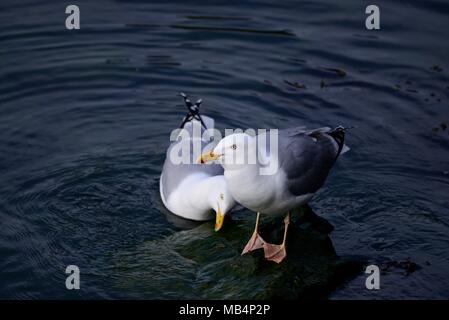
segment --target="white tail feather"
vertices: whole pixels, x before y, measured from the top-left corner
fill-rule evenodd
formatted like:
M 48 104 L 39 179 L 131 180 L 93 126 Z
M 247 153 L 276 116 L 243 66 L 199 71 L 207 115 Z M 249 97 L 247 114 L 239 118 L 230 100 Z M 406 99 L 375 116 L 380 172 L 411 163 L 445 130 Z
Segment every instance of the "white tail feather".
M 350 149 L 347 145 L 344 144 L 340 153 L 340 155 L 341 155 L 351 150 Z

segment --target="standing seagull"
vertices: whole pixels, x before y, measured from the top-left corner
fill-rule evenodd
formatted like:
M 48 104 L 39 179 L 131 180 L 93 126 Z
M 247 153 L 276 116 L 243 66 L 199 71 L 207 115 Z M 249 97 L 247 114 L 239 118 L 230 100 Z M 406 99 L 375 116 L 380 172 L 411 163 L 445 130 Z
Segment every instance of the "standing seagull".
M 332 167 L 340 154 L 350 149 L 344 145 L 345 130 L 342 126 L 332 129 L 326 127 L 308 131 L 298 127 L 279 131 L 277 154 L 278 163 L 276 172 L 270 175 L 264 175 L 260 172 L 275 155 L 269 153 L 269 148 L 260 142 L 268 140 L 266 134 L 253 137 L 245 133 L 236 133 L 223 138 L 212 151 L 203 153 L 197 160 L 202 163 L 218 159 L 225 170 L 224 175 L 234 199 L 245 207 L 257 212 L 256 225 L 252 236 L 241 254 L 263 247 L 266 259 L 280 263 L 286 256 L 286 241 L 288 226 L 290 222 L 290 211 L 308 202 L 324 183 Z M 271 215 L 276 215 L 288 212 L 284 220 L 285 226 L 283 242 L 279 245 L 270 244 L 263 240 L 258 231 L 258 226 L 260 213 Z M 256 163 L 249 163 L 248 158 L 252 154 L 258 155 Z
M 214 129 L 214 120 L 209 117 L 199 115 L 200 99 L 194 105 L 185 94 L 181 94 L 189 111 L 181 125 L 181 130 L 173 143 L 169 146 L 160 179 L 160 192 L 162 200 L 167 209 L 176 215 L 185 218 L 198 221 L 211 220 L 211 209 L 216 212 L 215 230 L 217 231 L 221 228 L 225 215 L 235 206 L 235 201 L 227 187 L 227 184 L 223 175 L 223 168 L 218 164 L 207 166 L 202 166 L 194 163 L 196 157 L 194 144 L 200 144 L 202 150 L 208 142 L 204 137 L 205 129 Z M 187 151 L 186 163 L 177 163 L 177 157 L 181 156 L 179 152 Z M 201 133 L 197 138 L 195 132 Z

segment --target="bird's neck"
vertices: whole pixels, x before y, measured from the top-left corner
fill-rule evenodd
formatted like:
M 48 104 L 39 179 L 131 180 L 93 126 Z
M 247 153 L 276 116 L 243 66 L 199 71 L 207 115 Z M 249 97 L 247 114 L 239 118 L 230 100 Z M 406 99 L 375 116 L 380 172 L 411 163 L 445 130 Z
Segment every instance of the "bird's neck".
M 197 209 L 202 212 L 205 212 L 215 208 L 217 204 L 213 202 L 213 199 L 217 199 L 217 197 L 214 197 L 213 194 L 216 190 L 216 180 L 218 177 L 214 177 L 209 177 L 200 179 L 191 187 L 191 191 L 187 200 L 191 205 L 193 207 Z
M 264 183 L 271 177 L 261 174 L 261 170 L 264 167 L 259 164 L 252 164 L 248 165 L 237 166 L 230 170 L 225 170 L 225 174 L 226 181 L 231 185 L 231 189 L 236 188 L 242 189 L 238 186 L 247 186 L 253 188 L 257 187 L 256 183 L 257 184 Z

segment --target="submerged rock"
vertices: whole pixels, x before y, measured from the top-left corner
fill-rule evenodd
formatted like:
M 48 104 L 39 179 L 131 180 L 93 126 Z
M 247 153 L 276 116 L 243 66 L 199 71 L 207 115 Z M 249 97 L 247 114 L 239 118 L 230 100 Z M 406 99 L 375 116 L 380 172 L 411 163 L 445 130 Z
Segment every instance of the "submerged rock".
M 135 251 L 117 254 L 115 260 L 122 273 L 120 280 L 116 285 L 127 292 L 132 291 L 136 297 L 167 299 L 295 299 L 325 297 L 339 285 L 357 275 L 361 270 L 363 262 L 358 260 L 338 257 L 328 235 L 334 229 L 325 219 L 318 217 L 307 207 L 293 214 L 293 220 L 289 227 L 287 243 L 287 258 L 280 264 L 265 260 L 263 256 L 263 250 L 257 250 L 241 256 L 240 253 L 253 231 L 255 215 L 247 212 L 225 222 L 224 226 L 220 232 L 214 232 L 212 223 L 205 223 L 193 229 L 178 232 L 166 238 L 145 243 Z M 275 219 L 262 216 L 260 233 L 265 240 L 275 243 L 280 243 L 283 235 L 283 217 Z

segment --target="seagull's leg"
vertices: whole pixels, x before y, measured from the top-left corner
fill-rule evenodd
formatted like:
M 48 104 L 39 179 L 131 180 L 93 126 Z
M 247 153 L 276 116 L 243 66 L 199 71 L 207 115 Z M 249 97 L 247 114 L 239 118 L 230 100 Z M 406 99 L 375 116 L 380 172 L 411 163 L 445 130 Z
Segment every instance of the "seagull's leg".
M 258 233 L 258 227 L 260 214 L 258 211 L 257 215 L 255 227 L 254 231 L 252 236 L 246 245 L 241 255 L 242 255 L 250 251 L 262 248 L 265 242 Z
M 286 242 L 288 227 L 291 221 L 290 210 L 287 215 L 284 219 L 284 224 L 285 226 L 284 231 L 284 235 L 282 244 L 278 245 L 268 244 L 270 243 L 264 243 L 263 245 L 265 256 L 266 259 L 278 263 L 282 262 L 285 258 L 287 254 L 286 251 Z

